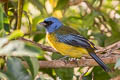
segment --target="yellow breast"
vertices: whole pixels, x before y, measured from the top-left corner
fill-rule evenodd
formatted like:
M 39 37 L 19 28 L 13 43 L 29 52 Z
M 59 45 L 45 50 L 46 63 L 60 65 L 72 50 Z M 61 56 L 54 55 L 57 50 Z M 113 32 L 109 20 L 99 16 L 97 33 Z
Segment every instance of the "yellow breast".
M 88 54 L 88 51 L 86 49 L 79 47 L 77 47 L 65 44 L 65 43 L 58 42 L 58 41 L 55 35 L 53 34 L 47 34 L 47 38 L 48 42 L 52 47 L 63 55 L 73 57 L 81 57 L 83 55 Z

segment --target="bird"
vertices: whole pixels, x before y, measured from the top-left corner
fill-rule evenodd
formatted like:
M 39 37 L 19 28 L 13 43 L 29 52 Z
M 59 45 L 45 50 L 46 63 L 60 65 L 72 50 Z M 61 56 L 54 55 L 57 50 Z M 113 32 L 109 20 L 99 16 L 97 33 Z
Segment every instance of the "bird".
M 68 56 L 74 58 L 80 58 L 84 55 L 89 55 L 102 67 L 104 71 L 109 72 L 111 71 L 107 65 L 96 55 L 95 51 L 96 49 L 94 44 L 86 38 L 80 35 L 80 33 L 71 27 L 67 26 L 66 26 L 58 19 L 54 17 L 47 17 L 49 18 L 45 18 L 43 22 L 40 22 L 40 25 L 45 27 L 46 29 L 46 37 L 48 42 L 53 48 L 64 56 Z

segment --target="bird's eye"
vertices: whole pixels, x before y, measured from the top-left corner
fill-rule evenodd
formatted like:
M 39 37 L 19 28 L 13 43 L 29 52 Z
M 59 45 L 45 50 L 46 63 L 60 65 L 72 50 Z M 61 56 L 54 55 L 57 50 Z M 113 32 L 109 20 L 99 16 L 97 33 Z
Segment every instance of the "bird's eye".
M 52 24 L 54 22 L 50 21 L 45 21 L 43 22 L 47 24 L 47 26 L 48 26 Z

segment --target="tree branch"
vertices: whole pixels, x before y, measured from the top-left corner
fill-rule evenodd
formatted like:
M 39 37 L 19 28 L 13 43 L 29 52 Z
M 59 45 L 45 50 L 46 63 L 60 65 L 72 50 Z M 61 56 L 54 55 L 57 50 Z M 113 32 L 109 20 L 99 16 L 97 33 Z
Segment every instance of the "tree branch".
M 63 60 L 59 60 L 45 61 L 39 61 L 40 67 L 41 68 L 70 68 L 84 66 L 97 66 L 98 65 L 90 56 L 84 59 L 81 59 L 77 61 L 77 65 L 76 62 L 72 61 L 70 61 L 67 63 L 66 64 Z M 100 47 L 100 49 L 99 47 L 97 51 L 96 49 L 96 53 L 101 53 L 106 52 L 107 53 L 111 51 L 111 53 L 117 53 L 115 54 L 111 54 L 110 56 L 106 57 L 102 57 L 101 59 L 107 64 L 111 64 L 116 62 L 116 61 L 120 56 L 120 50 L 116 50 L 120 48 L 120 41 L 117 42 L 104 48 Z M 37 43 L 33 41 L 25 39 L 26 38 L 20 38 L 20 40 L 21 40 L 32 43 L 33 44 L 37 46 L 46 51 L 53 52 L 58 52 L 49 46 L 46 46 L 42 44 Z M 105 55 L 103 54 L 97 54 L 99 57 Z M 25 62 L 22 63 L 27 66 L 27 63 Z
M 42 50 L 52 52 L 58 52 L 52 48 L 53 47 L 42 45 L 44 44 L 40 44 L 31 40 L 30 40 L 23 38 L 19 38 L 19 40 L 22 40 L 26 42 L 29 42 L 41 48 Z
M 99 9 L 100 9 L 102 5 L 103 1 L 104 0 L 100 0 L 100 3 L 98 7 L 96 8 Z
M 76 62 L 72 61 L 70 61 L 66 63 L 66 62 L 62 60 L 58 60 L 46 61 L 39 61 L 40 68 L 70 68 L 84 66 L 97 66 L 98 64 L 94 61 L 96 60 L 90 59 L 81 59 L 77 61 L 77 65 Z M 116 62 L 116 61 L 120 56 L 120 55 L 111 55 L 113 56 L 102 58 L 101 59 L 107 64 L 111 64 Z M 23 64 L 27 67 L 28 66 L 26 62 L 23 62 Z
M 84 0 L 74 0 L 69 2 L 69 6 L 76 5 L 82 2 Z

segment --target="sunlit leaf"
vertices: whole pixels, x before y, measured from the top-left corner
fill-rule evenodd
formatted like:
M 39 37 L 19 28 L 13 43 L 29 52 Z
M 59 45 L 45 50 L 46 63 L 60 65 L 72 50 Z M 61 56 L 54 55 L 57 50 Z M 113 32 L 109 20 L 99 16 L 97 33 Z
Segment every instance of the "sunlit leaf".
M 4 22 L 3 17 L 3 8 L 1 2 L 0 5 L 0 31 L 2 29 L 4 25 L 3 20 Z
M 8 39 L 6 38 L 0 38 L 0 48 L 2 48 L 7 42 L 8 44 Z
M 58 19 L 63 17 L 62 12 L 61 10 L 55 10 L 53 14 L 54 17 L 58 18 Z
M 41 16 L 46 16 L 47 14 L 47 13 L 44 6 L 43 5 L 39 0 L 33 1 L 35 0 L 30 0 L 30 2 L 40 10 L 42 14 L 45 14 Z
M 18 40 L 14 40 L 14 41 L 7 42 L 7 40 L 3 39 L 0 39 L 1 40 L 3 40 L 1 44 L 0 45 L 2 45 L 0 48 L 0 55 L 13 56 L 33 56 L 31 57 L 36 56 L 42 56 L 43 54 L 42 50 L 39 48 L 29 43 L 26 43 L 22 41 Z M 5 43 L 6 41 L 7 43 Z
M 70 0 L 58 0 L 58 1 L 57 5 L 55 9 L 62 9 L 66 7 L 69 1 Z
M 0 79 L 7 80 L 9 80 L 8 76 L 4 73 L 0 72 Z
M 10 40 L 18 38 L 23 36 L 25 34 L 23 32 L 19 30 L 14 30 L 16 31 L 12 32 L 13 33 L 8 36 L 8 40 Z

